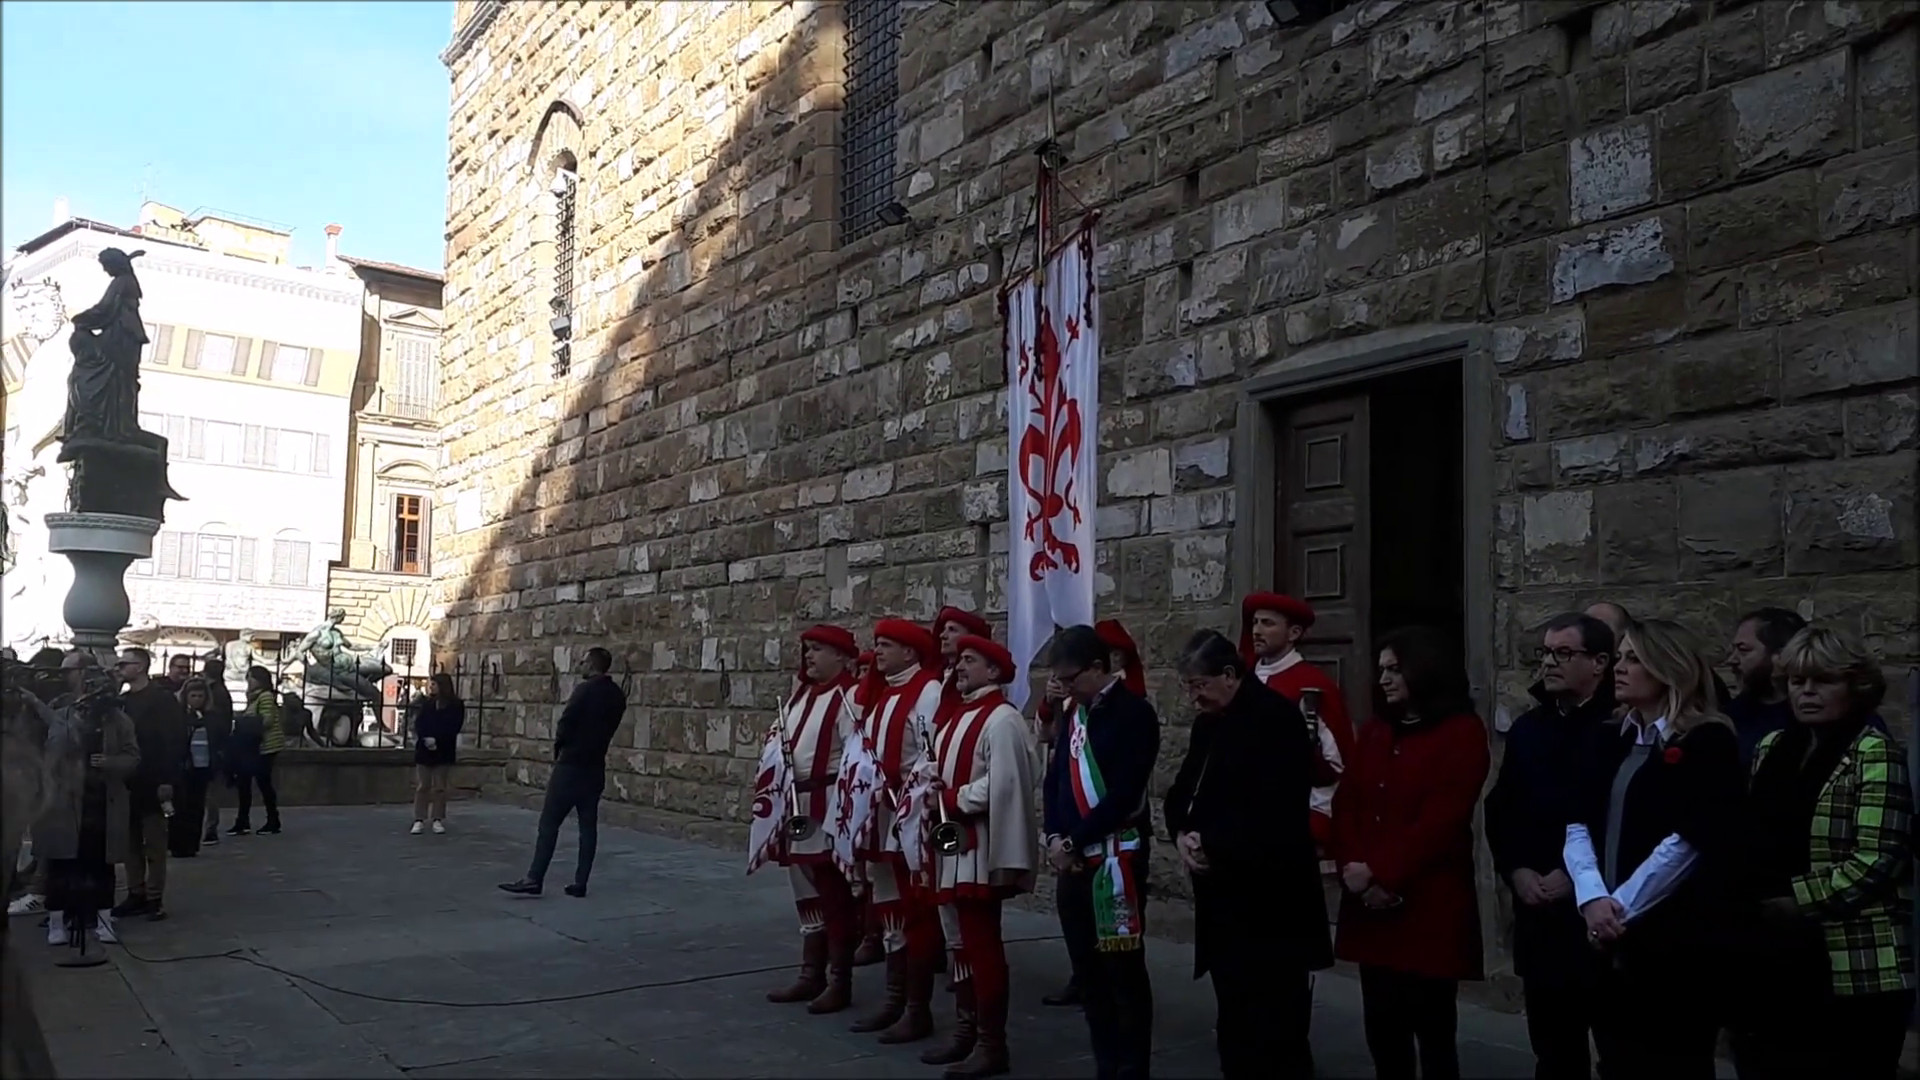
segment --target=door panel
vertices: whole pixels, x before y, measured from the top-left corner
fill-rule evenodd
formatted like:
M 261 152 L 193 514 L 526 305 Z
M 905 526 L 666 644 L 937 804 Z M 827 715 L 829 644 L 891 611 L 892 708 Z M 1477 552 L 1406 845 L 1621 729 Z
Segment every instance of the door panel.
M 1276 522 L 1278 589 L 1308 602 L 1316 610 L 1316 623 L 1299 644 L 1303 657 L 1325 669 L 1344 689 L 1350 715 L 1356 723 L 1372 713 L 1371 628 L 1368 624 L 1370 551 L 1369 490 L 1369 399 L 1363 394 L 1305 404 L 1284 414 L 1277 442 L 1280 456 Z

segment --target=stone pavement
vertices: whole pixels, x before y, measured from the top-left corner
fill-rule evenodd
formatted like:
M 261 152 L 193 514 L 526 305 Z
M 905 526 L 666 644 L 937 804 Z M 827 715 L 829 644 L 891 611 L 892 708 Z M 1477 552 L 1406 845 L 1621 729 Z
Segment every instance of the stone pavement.
M 811 1017 L 799 1006 L 774 1006 L 761 996 L 789 973 L 798 948 L 791 903 L 778 868 L 744 879 L 741 856 L 682 841 L 603 826 L 591 895 L 578 901 L 557 890 L 571 876 L 573 835 L 569 825 L 544 898 L 511 898 L 493 886 L 519 876 L 530 849 L 536 815 L 499 804 L 459 803 L 448 836 L 407 836 L 410 813 L 402 807 L 290 809 L 286 835 L 232 839 L 173 869 L 169 921 L 129 923 L 108 967 L 58 971 L 30 925 L 17 927 L 39 1016 L 62 1077 L 875 1077 L 937 1077 L 916 1059 L 921 1047 L 887 1048 L 845 1030 L 853 1016 Z M 1067 961 L 1050 916 L 1010 909 L 1006 920 L 1015 989 L 1010 1038 L 1018 1077 L 1091 1077 L 1084 1023 L 1074 1011 L 1041 1007 L 1037 999 L 1064 979 Z M 1156 940 L 1149 949 L 1157 994 L 1158 1076 L 1215 1077 L 1210 988 L 1190 981 L 1190 948 Z M 1313 1035 L 1323 1077 L 1371 1076 L 1360 1028 L 1357 984 L 1337 973 L 1320 978 Z M 1467 1077 L 1523 1077 L 1532 1074 L 1522 1018 L 1463 1005 L 1460 1043 Z M 876 998 L 880 971 L 856 974 L 857 1009 Z M 944 1032 L 952 999 L 938 994 L 935 1005 Z M 233 950 L 243 957 L 176 960 Z

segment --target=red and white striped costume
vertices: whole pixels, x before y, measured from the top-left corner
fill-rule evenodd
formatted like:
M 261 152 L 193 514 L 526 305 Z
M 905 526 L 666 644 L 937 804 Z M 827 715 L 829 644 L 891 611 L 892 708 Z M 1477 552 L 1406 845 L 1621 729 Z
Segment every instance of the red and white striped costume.
M 936 897 L 941 904 L 950 905 L 957 899 L 1003 898 L 1010 893 L 1032 891 L 1039 858 L 1036 825 L 1037 755 L 1029 725 L 996 686 L 965 695 L 945 725 L 935 735 L 935 754 L 946 817 L 969 832 L 970 844 L 961 853 L 938 855 Z
M 813 876 L 823 866 L 832 868 L 832 835 L 830 829 L 838 804 L 837 771 L 847 737 L 853 733 L 855 720 L 851 707 L 852 676 L 848 674 L 829 684 L 799 686 L 781 710 L 781 732 L 792 766 L 796 806 L 788 812 L 808 817 L 816 825 L 813 834 L 802 841 L 784 837 L 776 860 L 789 868 L 803 935 L 825 929 L 826 917 Z
M 927 759 L 927 736 L 932 730 L 941 701 L 941 684 L 938 675 L 922 666 L 917 665 L 885 678 L 872 695 L 863 720 L 863 728 L 885 778 L 886 793 L 876 800 L 870 842 L 859 853 L 871 890 L 874 912 L 883 924 L 886 950 L 891 953 L 905 946 L 905 901 L 913 885 L 907 878 L 900 840 L 894 827 L 894 800 L 902 796 L 905 778 Z

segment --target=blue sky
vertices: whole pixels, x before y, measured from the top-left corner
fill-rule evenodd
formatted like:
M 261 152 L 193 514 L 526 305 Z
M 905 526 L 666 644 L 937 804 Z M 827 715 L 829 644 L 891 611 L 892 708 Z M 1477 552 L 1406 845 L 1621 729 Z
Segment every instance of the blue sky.
M 451 38 L 451 0 L 420 2 L 85 3 L 7 1 L 0 5 L 0 231 L 9 250 L 52 226 L 54 199 L 65 195 L 74 215 L 126 226 L 135 223 L 142 194 L 181 209 L 216 208 L 294 228 L 294 262 L 310 266 L 322 256 L 325 223 L 343 224 L 342 253 L 439 270 L 443 266 L 449 83 L 437 56 Z

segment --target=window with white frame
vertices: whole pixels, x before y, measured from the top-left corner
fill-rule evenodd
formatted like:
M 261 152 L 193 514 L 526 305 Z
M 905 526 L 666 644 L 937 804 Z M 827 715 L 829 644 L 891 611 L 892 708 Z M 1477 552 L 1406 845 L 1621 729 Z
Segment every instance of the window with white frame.
M 306 382 L 310 356 L 307 348 L 283 344 L 276 344 L 271 364 L 271 381 L 293 385 L 300 385 Z
M 230 373 L 235 355 L 236 339 L 230 336 L 215 334 L 202 334 L 199 340 L 200 346 L 197 358 L 197 366 L 204 370 Z
M 227 535 L 200 533 L 194 537 L 194 560 L 192 576 L 196 579 L 214 581 L 233 581 L 235 573 L 238 553 L 238 537 Z
M 270 583 L 278 585 L 293 586 L 307 586 L 311 560 L 311 544 L 306 541 L 287 539 L 275 539 L 273 543 Z
M 204 426 L 202 459 L 211 464 L 234 465 L 243 464 L 244 439 L 245 425 L 221 421 L 207 421 Z

